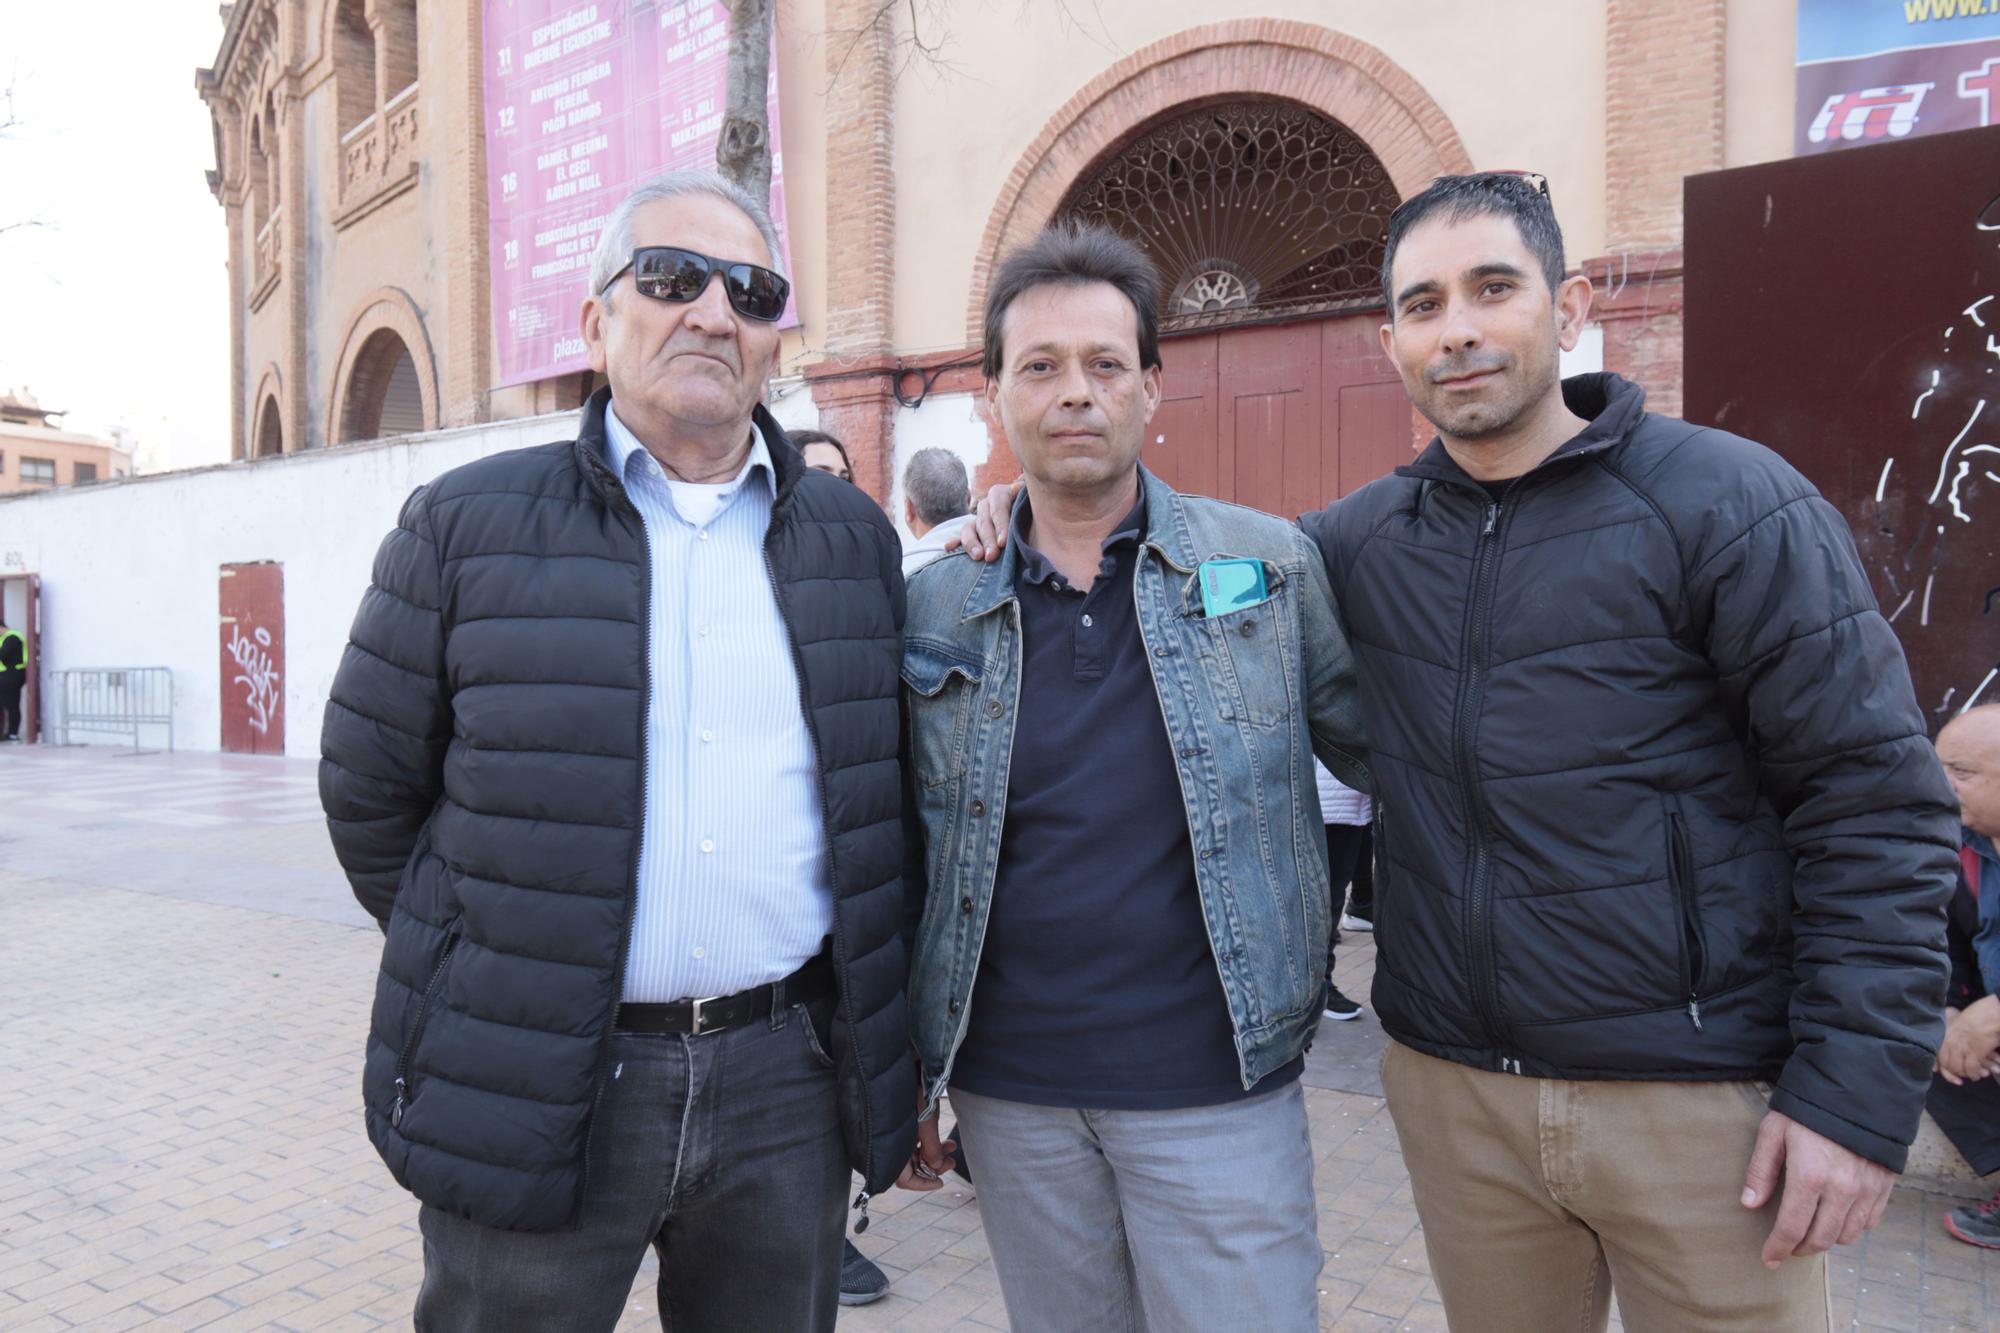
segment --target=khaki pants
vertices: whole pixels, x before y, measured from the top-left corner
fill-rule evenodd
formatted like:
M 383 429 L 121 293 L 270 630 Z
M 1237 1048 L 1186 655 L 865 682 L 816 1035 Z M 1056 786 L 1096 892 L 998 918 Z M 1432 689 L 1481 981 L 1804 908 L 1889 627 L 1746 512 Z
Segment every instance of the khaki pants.
M 1430 1057 L 1393 1042 L 1383 1058 L 1382 1081 L 1407 1165 L 1432 1271 L 1452 1329 L 1488 1333 L 1603 1330 L 1615 1285 L 1622 1323 L 1634 1333 L 1692 1330 L 1823 1333 L 1831 1326 L 1825 1255 L 1788 1259 L 1775 1273 L 1763 1267 L 1759 1253 L 1775 1219 L 1776 1201 L 1753 1213 L 1739 1202 L 1766 1095 L 1750 1083 L 1544 1080 L 1478 1070 Z

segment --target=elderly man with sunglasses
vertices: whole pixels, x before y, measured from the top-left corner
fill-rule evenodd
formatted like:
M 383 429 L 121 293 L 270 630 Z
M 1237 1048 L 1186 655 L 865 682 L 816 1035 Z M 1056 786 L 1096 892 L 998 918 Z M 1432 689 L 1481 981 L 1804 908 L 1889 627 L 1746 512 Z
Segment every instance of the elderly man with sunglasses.
M 649 1245 L 660 1253 L 659 1315 L 675 1331 L 833 1328 L 850 1168 L 865 1178 L 858 1209 L 909 1161 L 917 1102 L 903 987 L 898 671 L 904 600 L 897 535 L 864 492 L 807 466 L 760 404 L 789 290 L 772 225 L 759 203 L 709 173 L 677 173 L 641 187 L 604 227 L 580 321 L 592 366 L 610 380 L 586 405 L 577 439 L 498 455 L 458 468 L 415 492 L 382 545 L 326 710 L 321 787 L 335 846 L 359 900 L 386 928 L 363 1082 L 369 1135 L 398 1180 L 420 1199 L 426 1268 L 415 1324 L 429 1330 L 613 1329 Z

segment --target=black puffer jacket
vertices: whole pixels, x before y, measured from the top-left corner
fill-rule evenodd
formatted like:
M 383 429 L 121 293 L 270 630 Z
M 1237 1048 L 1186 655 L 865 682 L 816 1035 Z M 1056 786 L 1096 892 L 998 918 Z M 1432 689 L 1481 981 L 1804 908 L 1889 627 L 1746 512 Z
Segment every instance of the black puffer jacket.
M 561 1227 L 580 1207 L 591 1113 L 603 1085 L 634 896 L 643 802 L 648 570 L 641 519 L 602 457 L 606 390 L 589 402 L 578 440 L 505 453 L 455 469 L 413 494 L 379 553 L 326 709 L 320 787 L 336 851 L 360 901 L 388 929 L 367 1047 L 364 1094 L 369 1135 L 399 1181 L 426 1202 L 487 1225 L 528 1231 Z M 879 509 L 854 486 L 806 468 L 773 420 L 758 411 L 778 477 L 767 549 L 820 767 L 836 911 L 834 944 L 839 996 L 833 1042 L 848 1158 L 875 1191 L 891 1184 L 913 1147 L 916 1087 L 905 1013 L 898 689 L 903 596 L 898 540 Z
M 1416 462 L 1303 520 L 1323 552 L 1355 651 L 1381 814 L 1375 1003 L 1390 1034 L 1424 1053 L 1491 1070 L 1568 1079 L 1774 1079 L 1773 1107 L 1866 1157 L 1899 1170 L 1918 1121 L 1942 1024 L 1944 907 L 1954 879 L 1955 807 L 1915 703 L 1900 648 L 1877 608 L 1842 517 L 1786 462 L 1752 442 L 1646 413 L 1638 387 L 1609 374 L 1566 381 L 1568 407 L 1593 425 L 1494 501 L 1434 442 Z

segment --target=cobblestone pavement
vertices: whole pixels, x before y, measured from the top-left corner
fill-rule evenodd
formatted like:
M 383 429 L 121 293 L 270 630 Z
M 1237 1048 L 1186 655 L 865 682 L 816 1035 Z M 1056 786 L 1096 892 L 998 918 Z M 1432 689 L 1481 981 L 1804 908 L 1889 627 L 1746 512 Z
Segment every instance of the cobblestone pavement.
M 0 756 L 0 1223 L 0 1327 L 18 1333 L 48 1329 L 359 1329 L 407 1325 L 421 1262 L 413 1201 L 393 1183 L 365 1140 L 359 1109 L 360 1054 L 380 937 L 347 896 L 318 819 L 311 763 L 302 761 L 6 747 Z M 1323 1246 L 1322 1329 L 1444 1329 L 1400 1157 L 1372 1072 L 1381 1032 L 1367 1019 L 1325 1031 L 1306 1073 Z M 1879 1231 L 1835 1260 L 1837 1327 L 2000 1329 L 2000 1260 L 1949 1240 L 1938 1224 L 1948 1200 L 1903 1189 Z M 972 1193 L 956 1183 L 936 1194 L 885 1197 L 860 1244 L 895 1280 L 887 1300 L 841 1314 L 843 1331 L 1006 1328 Z M 1373 951 L 1359 941 L 1343 952 L 1339 981 L 1364 997 Z M 620 1327 L 655 1329 L 650 1259 Z

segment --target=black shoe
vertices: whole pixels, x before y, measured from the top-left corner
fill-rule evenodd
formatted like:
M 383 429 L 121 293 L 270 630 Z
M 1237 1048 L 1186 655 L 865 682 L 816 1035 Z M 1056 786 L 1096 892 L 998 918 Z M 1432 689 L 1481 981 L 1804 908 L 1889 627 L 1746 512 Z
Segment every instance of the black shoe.
M 1324 1018 L 1334 1021 L 1348 1021 L 1358 1018 L 1363 1012 L 1363 1007 L 1359 1004 L 1343 995 L 1337 988 L 1329 984 L 1323 1010 Z
M 886 1296 L 890 1289 L 890 1280 L 878 1266 L 861 1254 L 851 1241 L 844 1241 L 844 1246 L 839 1295 L 839 1304 L 843 1306 L 858 1306 L 872 1303 Z
M 1969 1204 L 1951 1210 L 1945 1218 L 1944 1226 L 1948 1233 L 1966 1243 L 1986 1249 L 2000 1249 L 2000 1194 L 1982 1204 Z

